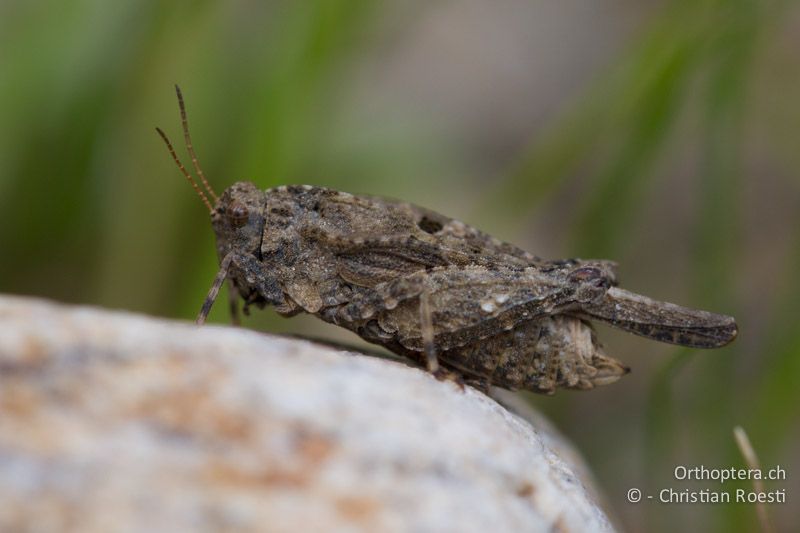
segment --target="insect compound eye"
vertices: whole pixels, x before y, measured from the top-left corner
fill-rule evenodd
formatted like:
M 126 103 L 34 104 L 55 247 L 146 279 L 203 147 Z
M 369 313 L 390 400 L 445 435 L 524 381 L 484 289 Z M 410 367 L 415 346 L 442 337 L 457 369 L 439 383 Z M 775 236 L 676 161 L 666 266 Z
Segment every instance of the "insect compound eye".
M 249 215 L 248 208 L 244 205 L 238 202 L 233 202 L 228 210 L 229 218 L 233 224 L 238 227 L 243 225 L 247 222 Z

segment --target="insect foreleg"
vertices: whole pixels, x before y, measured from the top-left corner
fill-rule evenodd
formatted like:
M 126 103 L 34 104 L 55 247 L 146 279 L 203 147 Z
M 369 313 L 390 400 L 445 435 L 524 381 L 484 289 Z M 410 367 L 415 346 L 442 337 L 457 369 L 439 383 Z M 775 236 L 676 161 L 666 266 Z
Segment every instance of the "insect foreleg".
M 199 325 L 204 323 L 216 299 L 221 286 L 224 283 L 228 276 L 228 271 L 235 254 L 231 252 L 224 257 L 220 264 L 220 268 L 215 278 L 195 322 Z
M 283 292 L 265 265 L 252 255 L 229 252 L 220 263 L 220 268 L 209 291 L 195 323 L 203 324 L 206 319 L 222 285 L 226 279 L 235 277 L 238 283 L 244 283 L 256 291 L 262 302 L 276 306 L 284 306 L 286 302 Z M 233 320 L 238 320 L 238 312 L 233 311 L 235 306 L 232 300 L 231 306 Z M 237 298 L 233 290 L 232 290 L 231 300 Z

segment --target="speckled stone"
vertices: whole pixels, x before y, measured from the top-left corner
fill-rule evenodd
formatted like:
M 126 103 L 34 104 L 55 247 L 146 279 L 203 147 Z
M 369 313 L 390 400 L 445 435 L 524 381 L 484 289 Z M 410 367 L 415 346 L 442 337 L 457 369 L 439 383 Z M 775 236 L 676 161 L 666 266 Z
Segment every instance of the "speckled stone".
M 299 341 L 228 327 L 194 325 L 84 307 L 69 307 L 26 298 L 0 296 L 0 531 L 79 531 L 83 533 L 117 531 L 456 531 L 611 531 L 612 525 L 593 499 L 577 457 L 561 453 L 547 425 L 533 427 L 478 391 L 435 379 L 424 372 L 402 364 Z

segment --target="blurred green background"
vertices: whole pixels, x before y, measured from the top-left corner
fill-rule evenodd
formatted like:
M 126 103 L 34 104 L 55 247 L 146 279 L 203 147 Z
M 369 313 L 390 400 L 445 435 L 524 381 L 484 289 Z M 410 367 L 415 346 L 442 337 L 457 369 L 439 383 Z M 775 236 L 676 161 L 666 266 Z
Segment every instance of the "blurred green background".
M 682 350 L 598 327 L 607 351 L 633 367 L 633 373 L 616 384 L 593 392 L 530 397 L 581 448 L 597 478 L 610 513 L 628 530 L 757 530 L 753 505 L 626 503 L 626 489 L 747 488 L 748 483 L 676 482 L 671 475 L 676 465 L 719 467 L 745 466 L 731 434 L 735 424 L 745 427 L 764 466 L 782 465 L 789 480 L 767 484 L 768 489 L 786 488 L 789 502 L 800 496 L 800 119 L 800 6 L 795 2 L 753 0 L 553 2 L 319 0 L 274 2 L 18 1 L 4 0 L 0 12 L 0 290 L 192 320 L 217 269 L 207 211 L 174 166 L 153 127 L 162 126 L 184 155 L 173 82 L 183 86 L 199 160 L 217 190 L 245 178 L 264 188 L 283 183 L 306 183 L 405 199 L 461 219 L 544 257 L 603 257 L 619 261 L 622 286 L 650 296 L 737 316 L 740 337 L 732 346 L 716 351 Z M 305 317 L 284 320 L 265 310 L 245 320 L 250 328 L 306 333 L 355 343 L 354 337 Z M 791 503 L 768 507 L 777 527 L 789 530 L 796 516 Z M 211 320 L 227 322 L 227 305 L 216 305 Z

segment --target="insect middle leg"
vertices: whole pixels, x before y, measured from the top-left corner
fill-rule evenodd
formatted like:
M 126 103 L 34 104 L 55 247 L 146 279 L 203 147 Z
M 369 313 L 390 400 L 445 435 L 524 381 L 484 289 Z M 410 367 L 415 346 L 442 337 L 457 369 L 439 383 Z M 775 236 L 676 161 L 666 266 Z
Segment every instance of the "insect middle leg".
M 253 279 L 259 280 L 256 288 L 260 297 L 268 304 L 278 306 L 286 303 L 283 293 L 263 264 L 254 257 L 249 255 L 230 252 L 221 261 L 219 270 L 213 282 L 196 320 L 197 325 L 204 323 L 218 295 L 221 286 L 230 275 L 230 270 L 234 268 L 247 274 Z M 238 310 L 234 315 L 238 321 Z
M 238 300 L 239 298 L 238 292 L 232 279 L 229 278 L 228 291 L 229 304 L 231 323 L 235 326 L 240 326 L 241 322 L 239 312 Z

